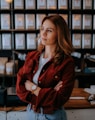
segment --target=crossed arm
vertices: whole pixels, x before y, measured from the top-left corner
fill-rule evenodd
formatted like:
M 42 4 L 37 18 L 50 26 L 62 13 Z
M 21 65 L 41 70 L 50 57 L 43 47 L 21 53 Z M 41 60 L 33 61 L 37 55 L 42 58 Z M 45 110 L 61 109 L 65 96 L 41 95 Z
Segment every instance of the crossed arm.
M 30 91 L 37 96 L 38 96 L 39 92 L 41 88 L 38 86 L 37 85 L 37 89 L 33 91 L 32 89 L 31 89 L 33 85 L 36 85 L 34 83 L 28 80 L 26 80 L 25 85 L 26 90 Z M 60 82 L 53 88 L 57 91 L 62 87 L 62 81 L 58 81 Z

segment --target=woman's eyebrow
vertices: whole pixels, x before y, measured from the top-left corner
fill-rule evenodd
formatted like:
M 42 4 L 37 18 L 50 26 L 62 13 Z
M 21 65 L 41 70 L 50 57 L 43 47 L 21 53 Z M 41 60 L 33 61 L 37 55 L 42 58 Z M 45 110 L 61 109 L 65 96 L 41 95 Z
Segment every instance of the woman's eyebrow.
M 48 27 L 47 29 L 49 29 L 56 30 L 53 28 Z
M 49 27 L 45 28 L 47 29 L 54 30 L 55 32 L 55 28 Z M 43 25 L 43 27 L 44 27 L 44 26 Z

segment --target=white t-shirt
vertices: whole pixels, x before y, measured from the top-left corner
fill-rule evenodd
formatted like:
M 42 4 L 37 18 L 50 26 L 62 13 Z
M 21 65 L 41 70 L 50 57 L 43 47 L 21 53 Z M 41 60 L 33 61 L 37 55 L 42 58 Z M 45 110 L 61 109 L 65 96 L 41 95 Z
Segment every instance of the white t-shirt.
M 42 53 L 39 60 L 39 64 L 38 69 L 33 78 L 33 82 L 36 84 L 38 84 L 38 78 L 42 69 L 42 67 L 51 59 L 49 58 L 43 58 L 43 53 Z

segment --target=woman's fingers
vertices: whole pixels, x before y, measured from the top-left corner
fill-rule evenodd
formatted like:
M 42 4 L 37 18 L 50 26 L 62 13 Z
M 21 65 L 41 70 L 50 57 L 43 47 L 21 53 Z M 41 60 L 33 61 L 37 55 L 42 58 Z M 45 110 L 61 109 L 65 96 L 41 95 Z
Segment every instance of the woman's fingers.
M 62 87 L 62 83 L 64 82 L 61 81 L 53 88 L 57 91 Z

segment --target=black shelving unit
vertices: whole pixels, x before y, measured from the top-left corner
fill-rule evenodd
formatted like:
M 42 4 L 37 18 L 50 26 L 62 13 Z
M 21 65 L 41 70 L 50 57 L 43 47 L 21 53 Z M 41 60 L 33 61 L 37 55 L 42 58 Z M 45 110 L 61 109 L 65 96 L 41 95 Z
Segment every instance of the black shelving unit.
M 27 49 L 27 43 L 26 36 L 28 33 L 32 33 L 36 35 L 36 38 L 39 33 L 39 29 L 36 28 L 37 22 L 36 24 L 37 15 L 44 14 L 44 15 L 55 14 L 60 14 L 64 16 L 65 14 L 67 17 L 67 23 L 71 33 L 71 38 L 73 42 L 73 34 L 81 34 L 81 45 L 80 48 L 75 48 L 75 51 L 81 53 L 81 58 L 79 59 L 75 59 L 75 61 L 78 60 L 78 66 L 80 63 L 80 70 L 81 68 L 81 62 L 83 58 L 83 57 L 86 53 L 95 54 L 95 47 L 92 47 L 94 43 L 93 42 L 93 36 L 95 32 L 94 26 L 95 22 L 94 18 L 95 12 L 95 6 L 94 0 L 89 0 L 93 3 L 91 3 L 91 8 L 83 8 L 84 2 L 85 1 L 85 5 L 86 3 L 86 1 L 84 0 L 79 0 L 80 1 L 74 0 L 67 0 L 63 3 L 67 2 L 67 4 L 66 8 L 58 8 L 58 4 L 60 0 L 54 0 L 58 2 L 57 3 L 56 9 L 50 8 L 51 9 L 44 8 L 46 9 L 39 8 L 38 10 L 37 5 L 39 0 L 34 0 L 35 2 L 35 8 L 28 9 L 27 10 L 25 6 L 26 0 L 22 0 L 23 2 L 23 9 L 15 9 L 14 6 L 14 2 L 16 0 L 13 0 L 13 1 L 10 5 L 10 8 L 8 9 L 1 9 L 1 6 L 0 9 L 0 20 L 1 18 L 1 14 L 9 14 L 10 16 L 10 29 L 2 29 L 1 26 L 1 20 L 0 23 L 0 40 L 1 44 L 0 51 L 0 57 L 8 57 L 8 59 L 12 59 L 15 60 L 15 59 L 19 61 L 18 63 L 19 69 L 23 62 L 24 61 L 20 61 L 15 53 L 12 52 L 15 51 L 22 53 L 27 53 L 27 52 L 35 49 Z M 25 36 L 25 48 L 23 49 L 16 49 L 15 46 L 15 34 L 19 34 L 17 33 L 21 34 L 22 32 Z M 25 15 L 28 14 L 33 14 L 35 17 L 35 29 L 26 29 L 25 26 L 26 22 L 25 19 Z M 9 34 L 7 33 L 11 34 L 11 49 L 3 49 L 2 44 L 2 34 Z M 15 29 L 15 14 L 20 14 L 24 15 L 24 29 Z M 94 81 L 95 74 L 89 73 L 84 73 L 82 69 L 80 72 L 76 73 L 76 78 L 82 79 L 82 80 L 81 84 L 85 82 L 83 81 L 86 80 L 88 76 L 91 76 L 91 79 Z M 92 20 L 91 21 L 91 29 L 83 29 L 83 15 L 91 15 Z M 91 36 L 91 47 L 89 48 L 83 48 L 82 45 L 83 38 L 82 35 L 84 35 L 85 34 L 90 34 Z M 74 29 L 72 25 L 73 23 L 73 15 L 80 15 L 81 17 L 80 22 L 81 20 L 81 28 L 79 29 Z M 16 72 L 14 72 L 13 75 L 6 76 L 8 75 L 5 74 L 1 75 L 0 73 L 0 78 L 2 78 L 3 84 L 4 86 L 4 82 L 9 80 L 6 79 L 10 79 L 12 78 L 14 82 L 13 81 L 11 85 L 13 85 L 16 81 Z M 79 2 L 80 4 L 80 8 L 78 8 L 75 6 L 75 8 L 72 6 L 76 5 L 75 2 Z M 47 1 L 49 0 L 46 0 L 46 5 L 47 3 Z M 82 85 L 80 85 L 81 88 Z M 74 25 L 76 24 L 75 22 Z M 95 67 L 94 65 L 93 67 Z M 93 82 L 92 83 L 93 85 Z

